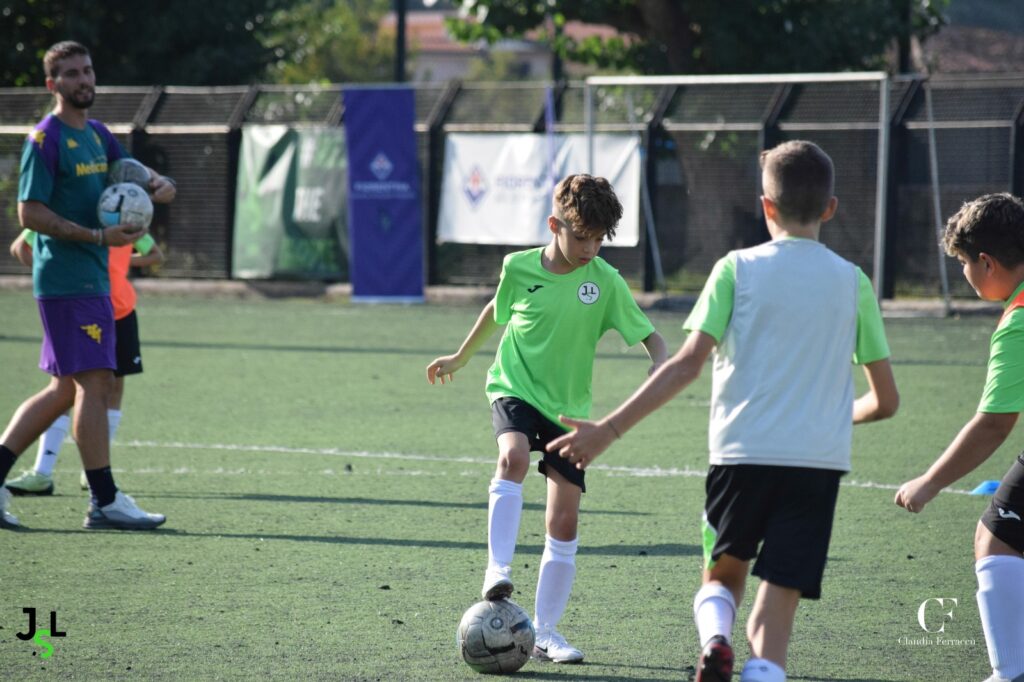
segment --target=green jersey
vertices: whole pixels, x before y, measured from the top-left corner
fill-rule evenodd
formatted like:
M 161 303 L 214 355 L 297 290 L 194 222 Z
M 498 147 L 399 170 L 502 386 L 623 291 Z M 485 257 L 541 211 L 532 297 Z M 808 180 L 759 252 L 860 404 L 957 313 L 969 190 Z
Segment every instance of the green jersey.
M 598 341 L 607 330 L 616 329 L 630 347 L 654 333 L 654 327 L 637 305 L 626 283 L 617 270 L 599 257 L 569 273 L 556 275 L 542 266 L 542 247 L 510 254 L 505 258 L 495 299 L 494 321 L 507 327 L 487 377 L 486 392 L 489 402 L 504 397 L 515 397 L 527 402 L 557 425 L 559 414 L 576 418 L 588 418 L 592 399 L 591 389 L 593 362 Z
M 1024 283 L 1021 283 L 1007 301 L 1002 318 L 991 338 L 987 377 L 978 412 L 989 413 L 1018 413 L 1024 410 Z

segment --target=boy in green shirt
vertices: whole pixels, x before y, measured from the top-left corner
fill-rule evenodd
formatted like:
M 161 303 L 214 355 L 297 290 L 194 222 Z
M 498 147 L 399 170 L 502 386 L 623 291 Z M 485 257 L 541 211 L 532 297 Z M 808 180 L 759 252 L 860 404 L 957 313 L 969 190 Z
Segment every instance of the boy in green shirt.
M 959 480 L 986 460 L 1009 436 L 1024 406 L 1024 201 L 1007 193 L 985 195 L 963 205 L 947 222 L 943 242 L 946 252 L 962 264 L 965 278 L 983 300 L 1003 301 L 1006 308 L 991 338 L 987 378 L 977 412 L 925 474 L 903 484 L 895 496 L 896 504 L 916 514 L 944 488 Z M 1024 489 L 1024 455 L 1019 455 L 1008 471 L 977 526 L 974 544 L 978 585 L 977 599 L 993 674 L 986 682 L 1024 682 Z
M 629 346 L 642 342 L 652 362 L 651 372 L 666 360 L 666 345 L 632 297 L 624 278 L 597 254 L 605 238 L 612 238 L 623 209 L 607 179 L 582 174 L 566 176 L 555 188 L 552 215 L 547 219 L 553 240 L 544 247 L 513 253 L 505 258 L 495 298 L 487 304 L 457 353 L 435 359 L 426 369 L 429 383 L 448 381 L 501 325 L 507 326 L 488 376 L 485 392 L 492 405 L 492 420 L 499 451 L 496 473 L 489 487 L 488 564 L 481 596 L 488 600 L 504 599 L 512 594 L 511 570 L 523 501 L 522 485 L 529 468 L 531 450 L 544 452 L 538 470 L 547 477 L 546 541 L 537 584 L 535 619 L 537 634 L 534 658 L 562 663 L 582 662 L 583 653 L 570 645 L 555 629 L 566 607 L 574 579 L 579 504 L 585 488 L 583 471 L 544 449 L 546 444 L 567 431 L 557 422 L 560 413 L 585 418 L 591 407 L 592 366 L 598 341 L 608 329 L 617 329 Z

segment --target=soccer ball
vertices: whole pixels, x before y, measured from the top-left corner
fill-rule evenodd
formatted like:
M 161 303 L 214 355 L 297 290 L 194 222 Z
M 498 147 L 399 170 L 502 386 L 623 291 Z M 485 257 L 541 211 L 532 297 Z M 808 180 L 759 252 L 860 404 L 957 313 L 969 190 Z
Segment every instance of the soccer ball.
M 457 631 L 457 643 L 463 658 L 470 667 L 481 673 L 511 673 L 521 668 L 529 659 L 535 643 L 535 629 L 527 613 L 520 606 L 508 600 L 478 602 L 468 609 L 463 616 Z
M 113 162 L 108 170 L 107 179 L 107 186 L 122 183 L 134 183 L 148 190 L 150 179 L 150 172 L 142 163 L 130 158 L 122 158 Z
M 153 204 L 147 192 L 136 184 L 130 183 L 119 183 L 107 187 L 100 196 L 97 208 L 100 223 L 105 226 L 127 224 L 142 228 L 149 227 L 153 214 Z

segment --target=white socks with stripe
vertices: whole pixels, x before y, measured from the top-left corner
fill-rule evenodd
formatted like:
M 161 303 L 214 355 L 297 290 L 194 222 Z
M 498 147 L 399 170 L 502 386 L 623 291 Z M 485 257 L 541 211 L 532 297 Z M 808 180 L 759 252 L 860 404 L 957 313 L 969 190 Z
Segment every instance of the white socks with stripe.
M 496 568 L 507 573 L 510 569 L 515 550 L 523 504 L 522 484 L 507 480 L 495 478 L 491 482 L 489 488 L 488 523 L 488 569 Z
M 695 620 L 702 650 L 711 638 L 719 635 L 723 636 L 731 643 L 736 611 L 735 601 L 731 591 L 719 583 L 707 583 L 702 586 L 695 596 L 693 607 Z
M 545 627 L 554 629 L 565 611 L 573 584 L 576 570 L 575 561 L 579 540 L 561 541 L 545 535 L 545 546 L 540 565 L 535 604 L 536 604 L 535 623 L 538 629 Z
M 976 561 L 975 569 L 979 587 L 977 594 L 977 600 L 989 657 L 994 673 L 1001 678 L 1012 680 L 1024 673 L 1024 558 L 1006 555 L 991 555 Z
M 57 418 L 40 438 L 34 470 L 37 473 L 49 476 L 53 471 L 59 453 L 70 428 L 71 422 L 69 416 L 65 414 Z

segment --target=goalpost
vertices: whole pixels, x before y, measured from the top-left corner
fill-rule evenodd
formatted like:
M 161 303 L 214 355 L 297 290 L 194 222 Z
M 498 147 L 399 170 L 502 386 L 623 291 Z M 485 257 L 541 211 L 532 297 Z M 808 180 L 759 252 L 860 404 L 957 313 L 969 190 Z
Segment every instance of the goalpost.
M 704 110 L 705 120 L 698 123 L 683 123 L 677 126 L 681 130 L 707 130 L 711 135 L 718 131 L 742 131 L 747 134 L 758 133 L 761 146 L 765 141 L 765 131 L 772 127 L 783 132 L 792 131 L 808 132 L 823 131 L 877 131 L 874 180 L 873 243 L 870 269 L 876 294 L 881 298 L 885 286 L 884 275 L 886 228 L 887 189 L 889 177 L 890 91 L 888 75 L 884 72 L 850 72 L 846 73 L 820 73 L 696 76 L 593 76 L 586 79 L 584 87 L 584 126 L 587 139 L 587 156 L 589 168 L 593 169 L 594 149 L 594 134 L 601 126 L 597 121 L 596 92 L 607 93 L 617 87 L 627 92 L 632 88 L 674 88 L 673 97 L 687 98 L 686 88 L 698 87 L 704 92 L 722 91 L 710 96 L 723 106 L 722 114 L 715 116 Z M 782 115 L 795 87 L 821 86 L 858 88 L 858 83 L 866 97 L 871 89 L 877 89 L 876 116 L 854 120 L 844 119 L 842 110 L 830 117 L 821 113 L 825 108 L 820 106 L 817 112 L 823 120 L 802 120 L 798 123 L 787 122 Z M 758 120 L 745 120 L 739 123 L 728 120 L 729 94 L 739 88 L 752 85 L 775 86 L 776 92 Z M 648 229 L 653 236 L 653 225 L 649 223 Z M 854 99 L 863 98 L 859 91 Z

